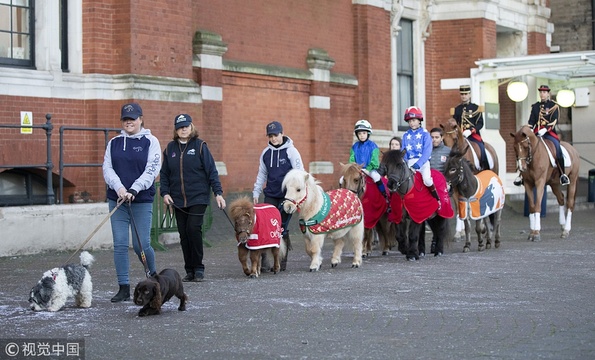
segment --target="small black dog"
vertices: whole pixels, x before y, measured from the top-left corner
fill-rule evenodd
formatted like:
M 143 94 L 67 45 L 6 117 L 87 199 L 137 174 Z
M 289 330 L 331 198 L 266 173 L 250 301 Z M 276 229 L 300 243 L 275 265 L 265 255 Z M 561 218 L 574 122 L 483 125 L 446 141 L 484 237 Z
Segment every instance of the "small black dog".
M 161 313 L 161 308 L 162 304 L 170 300 L 174 295 L 180 299 L 179 311 L 186 311 L 185 305 L 188 298 L 184 292 L 182 280 L 178 272 L 173 269 L 163 269 L 160 273 L 138 283 L 135 288 L 134 295 L 134 303 L 142 307 L 137 316 L 157 315 Z

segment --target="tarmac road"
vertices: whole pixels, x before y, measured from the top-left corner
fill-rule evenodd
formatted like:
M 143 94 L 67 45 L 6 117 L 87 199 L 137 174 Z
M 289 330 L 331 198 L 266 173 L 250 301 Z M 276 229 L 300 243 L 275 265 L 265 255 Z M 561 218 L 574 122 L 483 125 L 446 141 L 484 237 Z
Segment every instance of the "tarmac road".
M 214 247 L 205 249 L 206 280 L 201 283 L 184 283 L 189 299 L 186 312 L 177 311 L 178 302 L 176 298 L 164 305 L 162 315 L 143 318 L 136 316 L 139 308 L 131 302 L 113 304 L 109 301 L 117 288 L 111 250 L 93 251 L 96 261 L 91 269 L 94 285 L 93 306 L 87 310 L 69 306 L 57 313 L 35 312 L 28 309 L 28 292 L 45 270 L 59 265 L 72 254 L 55 252 L 38 255 L 1 258 L 0 317 L 1 338 L 0 359 L 8 359 L 4 346 L 9 338 L 25 343 L 28 339 L 84 339 L 85 359 L 566 359 L 595 359 L 595 211 L 591 208 L 574 213 L 571 238 L 562 240 L 556 214 L 550 213 L 542 221 L 542 242 L 527 242 L 528 219 L 507 207 L 503 213 L 502 247 L 478 253 L 476 240 L 470 253 L 462 253 L 463 242 L 451 243 L 441 258 L 429 257 L 411 263 L 395 251 L 384 257 L 377 251 L 358 269 L 351 269 L 351 254 L 347 252 L 338 268 L 330 268 L 331 243 L 326 242 L 322 270 L 311 274 L 301 235 L 295 228 L 292 232 L 293 248 L 286 271 L 279 274 L 263 273 L 259 279 L 248 279 L 241 270 L 230 223 L 216 210 L 213 227 L 207 235 Z M 158 268 L 172 267 L 183 272 L 181 249 L 172 245 L 167 251 L 157 253 Z M 141 262 L 133 261 L 131 273 L 133 286 L 144 277 Z M 36 358 L 74 359 L 62 356 Z

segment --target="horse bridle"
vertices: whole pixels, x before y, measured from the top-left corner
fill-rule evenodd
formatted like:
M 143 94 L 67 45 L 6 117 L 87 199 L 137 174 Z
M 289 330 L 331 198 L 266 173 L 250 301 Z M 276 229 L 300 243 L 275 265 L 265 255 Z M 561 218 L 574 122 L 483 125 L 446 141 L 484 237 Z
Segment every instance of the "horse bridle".
M 285 197 L 284 200 L 284 201 L 288 201 L 293 204 L 295 205 L 298 210 L 300 209 L 300 205 L 304 203 L 306 201 L 308 194 L 308 186 L 305 186 L 305 194 L 303 198 L 299 201 Z
M 520 170 L 520 161 L 525 161 L 527 166 L 531 163 L 533 155 L 531 144 L 529 137 L 527 137 L 523 140 L 519 142 L 519 153 L 522 149 L 522 143 L 527 142 L 528 144 L 528 153 L 527 157 L 518 157 L 517 155 L 517 166 Z
M 406 194 L 406 191 L 402 191 L 401 187 L 406 184 L 408 184 L 411 180 L 414 174 L 414 172 L 409 170 L 409 174 L 408 175 L 404 174 L 401 178 L 397 178 L 394 174 L 389 174 L 388 177 L 390 179 L 396 183 L 396 188 L 398 193 L 403 196 Z M 403 166 L 406 168 L 403 172 L 403 173 L 407 173 L 408 168 L 405 162 L 403 162 Z
M 458 172 L 457 177 L 457 182 L 455 185 L 455 186 L 463 182 L 464 177 L 463 158 L 462 158 L 460 159 L 459 160 Z M 452 183 L 451 181 L 447 181 L 447 184 L 450 189 L 452 187 Z
M 250 219 L 248 223 L 249 228 L 247 229 L 236 229 L 236 227 L 237 221 L 235 225 L 234 223 L 234 228 L 236 235 L 236 239 L 238 242 L 238 244 L 243 244 L 246 242 L 244 241 L 240 241 L 240 234 L 245 233 L 246 233 L 247 237 L 246 235 L 247 240 L 250 236 L 253 225 L 253 221 L 251 217 L 250 218 L 250 213 L 246 213 L 242 216 L 246 216 Z

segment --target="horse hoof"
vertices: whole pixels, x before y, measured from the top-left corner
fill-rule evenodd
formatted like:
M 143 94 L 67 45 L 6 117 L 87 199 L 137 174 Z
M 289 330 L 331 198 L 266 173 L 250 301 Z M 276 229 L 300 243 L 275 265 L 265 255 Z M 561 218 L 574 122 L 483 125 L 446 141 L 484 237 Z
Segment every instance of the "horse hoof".
M 417 261 L 418 260 L 414 257 L 407 257 L 407 260 L 413 262 Z
M 483 246 L 479 246 L 478 249 L 479 252 L 481 252 L 485 250 L 485 247 Z
M 362 259 L 365 259 L 367 256 L 367 254 L 362 254 Z
M 433 255 L 436 257 L 441 257 L 443 255 L 442 252 L 437 252 Z
M 252 273 L 249 277 L 252 279 L 258 278 L 257 277 L 257 276 L 253 274 Z
M 564 239 L 568 238 L 569 234 L 569 231 L 563 231 L 561 235 L 561 238 Z
M 498 240 L 495 244 L 495 248 L 499 248 L 500 247 L 500 243 Z
M 491 249 L 491 244 L 488 243 L 488 245 L 487 243 L 485 248 L 487 249 Z
M 534 235 L 531 241 L 536 242 L 537 242 L 541 241 L 540 236 L 541 235 Z
M 337 267 L 338 264 L 336 263 L 332 264 L 331 265 L 332 269 L 333 268 Z
M 466 246 L 465 246 L 463 250 L 464 253 L 466 253 L 470 252 L 470 248 Z
M 352 264 L 352 268 L 359 268 L 359 265 L 357 264 Z
M 425 253 L 421 252 L 419 255 L 420 258 L 425 258 Z
M 387 251 L 383 251 L 382 254 L 384 256 L 389 255 L 389 252 Z

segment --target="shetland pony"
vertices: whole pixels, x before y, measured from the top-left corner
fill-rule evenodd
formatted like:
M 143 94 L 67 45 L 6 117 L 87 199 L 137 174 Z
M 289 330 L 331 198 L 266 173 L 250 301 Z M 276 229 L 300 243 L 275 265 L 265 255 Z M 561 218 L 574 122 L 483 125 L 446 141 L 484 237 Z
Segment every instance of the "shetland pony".
M 372 252 L 373 231 L 376 230 L 382 251 L 382 255 L 388 255 L 390 250 L 395 246 L 396 234 L 396 227 L 392 226 L 387 212 L 389 205 L 370 176 L 365 173 L 360 165 L 353 163 L 344 164 L 340 163 L 343 181 L 339 186 L 353 192 L 361 199 L 364 212 L 364 230 L 363 252 L 362 257 L 370 256 Z M 396 206 L 401 206 L 400 198 Z
M 411 220 L 408 231 L 406 256 L 407 260 L 414 261 L 420 258 L 419 248 L 425 249 L 425 244 L 421 244 L 422 240 L 420 234 L 424 221 L 427 221 L 436 239 L 436 243 L 434 255 L 440 257 L 443 253 L 443 247 L 447 232 L 446 219 L 454 216 L 444 177 L 441 173 L 436 170 L 432 169 L 432 177 L 441 201 L 441 207 L 438 209 L 438 203 L 424 184 L 420 172 L 414 173 L 407 165 L 403 158 L 405 151 L 391 150 L 383 154 L 380 168 L 384 168 L 388 179 L 388 188 L 393 193 L 397 193 L 401 198 L 407 214 Z
M 474 175 L 464 152 L 460 152 L 456 147 L 452 149 L 444 169 L 444 174 L 448 184 L 453 188 L 453 197 L 458 207 L 459 218 L 463 220 L 465 225 L 465 244 L 463 249 L 465 253 L 470 251 L 471 241 L 470 219 L 476 220 L 476 231 L 478 238 L 478 251 L 491 248 L 491 239 L 494 238 L 496 248 L 500 247 L 500 228 L 501 214 L 505 199 L 502 182 L 498 175 L 490 170 L 484 170 Z M 493 226 L 482 226 L 483 219 L 492 214 L 494 221 Z M 486 232 L 486 241 L 485 246 L 481 235 Z
M 555 157 L 556 151 L 555 147 L 551 141 L 537 136 L 528 125 L 524 125 L 515 133 L 510 134 L 514 139 L 514 148 L 518 170 L 522 173 L 524 186 L 526 191 L 529 207 L 530 232 L 528 240 L 539 241 L 541 228 L 539 211 L 546 184 L 550 186 L 559 203 L 559 223 L 562 229 L 561 238 L 567 238 L 570 234 L 572 214 L 574 207 L 578 181 L 580 160 L 578 152 L 568 142 L 560 141 L 560 146 L 567 151 L 569 159 L 565 161 L 566 173 L 570 180 L 565 200 L 559 180 L 561 171 L 551 162 Z M 536 188 L 536 196 L 533 195 Z
M 285 201 L 283 207 L 286 212 L 291 214 L 297 211 L 299 215 L 300 230 L 304 233 L 306 252 L 311 257 L 310 271 L 318 271 L 322 263 L 322 257 L 321 253 L 325 238 L 334 239 L 334 249 L 330 265 L 335 268 L 341 261 L 341 256 L 345 241 L 351 244 L 354 250 L 354 255 L 351 268 L 360 268 L 362 261 L 362 245 L 364 233 L 363 212 L 361 201 L 355 194 L 346 189 L 340 189 L 324 192 L 316 179 L 310 174 L 302 170 L 293 169 L 285 177 L 281 187 L 286 190 Z
M 261 252 L 268 251 L 272 254 L 274 261 L 273 271 L 275 274 L 281 270 L 280 259 L 285 257 L 287 252 L 285 242 L 281 240 L 282 229 L 281 226 L 281 216 L 279 211 L 275 206 L 268 204 L 258 204 L 254 205 L 251 198 L 246 197 L 242 197 L 233 201 L 230 205 L 230 217 L 233 223 L 236 236 L 238 251 L 238 257 L 244 273 L 251 278 L 257 278 L 261 272 Z M 251 265 L 248 266 L 248 258 L 250 258 Z

